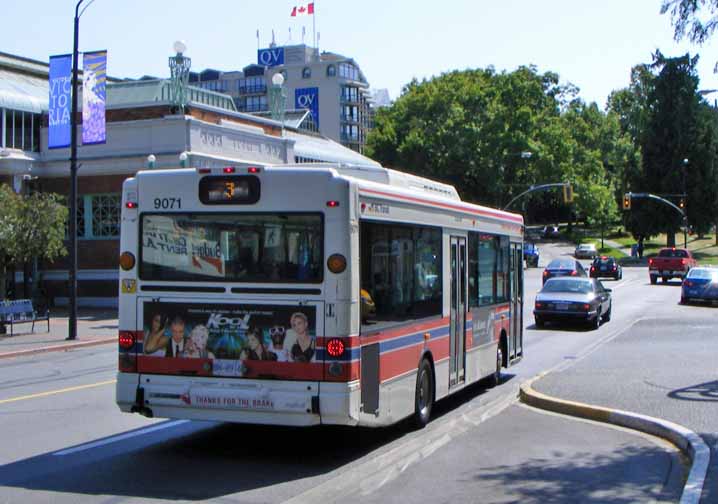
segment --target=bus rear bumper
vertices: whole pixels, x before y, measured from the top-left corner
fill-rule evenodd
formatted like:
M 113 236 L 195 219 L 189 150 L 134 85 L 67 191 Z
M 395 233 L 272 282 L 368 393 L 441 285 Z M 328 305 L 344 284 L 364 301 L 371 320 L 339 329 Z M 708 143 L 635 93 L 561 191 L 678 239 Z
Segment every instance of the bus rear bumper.
M 244 423 L 297 426 L 308 426 L 324 424 L 341 425 L 357 425 L 359 420 L 360 387 L 358 382 L 349 383 L 249 380 L 223 379 L 118 373 L 116 388 L 116 401 L 121 411 L 138 413 L 154 417 Z

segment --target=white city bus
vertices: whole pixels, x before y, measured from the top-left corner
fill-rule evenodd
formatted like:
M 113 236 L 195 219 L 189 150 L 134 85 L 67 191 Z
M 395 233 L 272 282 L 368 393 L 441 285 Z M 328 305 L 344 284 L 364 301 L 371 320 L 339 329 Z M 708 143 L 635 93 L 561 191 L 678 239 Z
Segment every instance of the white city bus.
M 522 216 L 462 202 L 454 187 L 384 168 L 318 164 L 295 166 L 263 166 L 141 171 L 123 184 L 121 235 L 119 314 L 119 369 L 115 397 L 120 410 L 158 417 L 302 426 L 322 424 L 384 426 L 412 416 L 420 427 L 427 423 L 434 402 L 483 378 L 499 381 L 502 369 L 522 358 L 523 267 Z

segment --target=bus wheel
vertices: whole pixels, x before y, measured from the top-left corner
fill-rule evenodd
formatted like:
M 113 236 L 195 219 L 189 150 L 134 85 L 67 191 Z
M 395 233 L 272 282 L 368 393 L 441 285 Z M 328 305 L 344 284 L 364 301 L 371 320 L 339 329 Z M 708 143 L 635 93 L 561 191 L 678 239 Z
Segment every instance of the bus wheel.
M 417 428 L 424 428 L 429 421 L 434 399 L 433 375 L 429 361 L 427 359 L 423 359 L 418 371 L 415 395 L 415 404 L 414 423 Z
M 496 364 L 494 373 L 491 375 L 490 386 L 492 387 L 500 385 L 502 380 L 503 354 L 501 347 L 501 345 L 498 345 L 496 355 Z

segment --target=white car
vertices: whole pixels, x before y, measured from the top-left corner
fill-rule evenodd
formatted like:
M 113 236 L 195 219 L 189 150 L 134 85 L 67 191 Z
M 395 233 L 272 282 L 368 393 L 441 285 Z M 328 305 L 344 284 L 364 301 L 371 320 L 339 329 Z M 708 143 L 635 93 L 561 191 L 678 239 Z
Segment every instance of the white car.
M 574 254 L 575 258 L 587 258 L 592 259 L 597 256 L 597 250 L 595 244 L 581 244 L 576 247 Z

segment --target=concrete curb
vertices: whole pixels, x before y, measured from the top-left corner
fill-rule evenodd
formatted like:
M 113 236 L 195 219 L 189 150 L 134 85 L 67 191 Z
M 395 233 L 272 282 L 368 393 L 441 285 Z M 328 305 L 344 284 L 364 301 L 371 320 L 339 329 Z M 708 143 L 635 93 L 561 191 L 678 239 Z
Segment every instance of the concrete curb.
M 667 440 L 675 445 L 691 459 L 691 468 L 680 499 L 680 504 L 699 504 L 707 472 L 710 456 L 710 450 L 701 437 L 689 429 L 682 426 L 668 421 L 639 414 L 555 398 L 536 391 L 531 387 L 533 383 L 546 375 L 542 374 L 521 384 L 519 395 L 521 401 L 531 406 L 563 414 L 616 425 L 647 433 Z
M 7 352 L 0 352 L 0 359 L 10 358 L 56 351 L 66 351 L 85 347 L 101 345 L 102 344 L 117 343 L 117 338 L 108 338 L 106 339 L 98 339 L 62 344 L 33 348 L 22 350 Z

